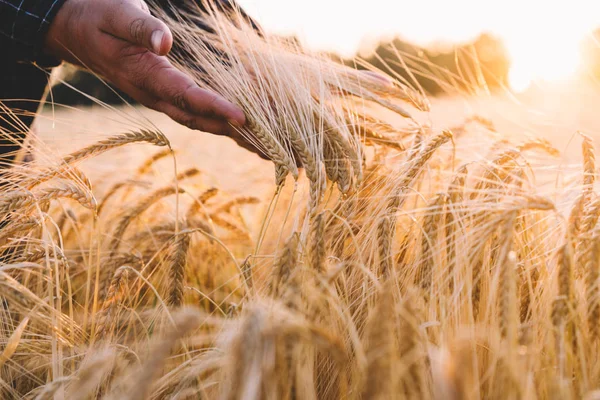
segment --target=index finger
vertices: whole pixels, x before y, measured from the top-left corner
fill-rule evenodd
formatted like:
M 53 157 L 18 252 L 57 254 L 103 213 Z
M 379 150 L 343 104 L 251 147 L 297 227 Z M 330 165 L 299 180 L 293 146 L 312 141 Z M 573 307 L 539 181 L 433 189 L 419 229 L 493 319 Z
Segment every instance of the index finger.
M 207 117 L 224 119 L 240 126 L 245 125 L 245 117 L 243 112 L 240 108 L 216 93 L 201 88 L 188 76 L 171 65 L 167 59 L 148 52 L 144 56 L 155 58 L 151 60 L 144 60 L 142 56 L 136 64 L 140 68 L 134 68 L 130 71 L 135 86 L 161 100 L 167 102 L 184 111 Z

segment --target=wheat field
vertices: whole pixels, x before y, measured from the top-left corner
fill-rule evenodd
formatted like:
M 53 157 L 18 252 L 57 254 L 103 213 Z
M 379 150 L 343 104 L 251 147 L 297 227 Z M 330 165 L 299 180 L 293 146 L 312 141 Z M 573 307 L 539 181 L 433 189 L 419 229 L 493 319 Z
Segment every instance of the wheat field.
M 274 37 L 259 37 L 240 20 L 234 25 L 217 11 L 204 18 L 216 30 L 209 42 L 231 55 L 226 64 L 194 36 L 194 14 L 168 21 L 174 35 L 189 44 L 190 54 L 172 61 L 199 81 L 242 106 L 250 123 L 239 133 L 268 156 L 269 162 L 236 146 L 232 140 L 189 131 L 163 117 L 136 107 L 75 109 L 48 106 L 36 122 L 37 137 L 29 143 L 37 157 L 35 163 L 16 166 L 1 179 L 0 274 L 0 398 L 53 399 L 541 399 L 600 398 L 600 297 L 600 198 L 597 194 L 593 111 L 580 116 L 577 102 L 537 104 L 535 99 L 501 99 L 489 96 L 428 99 L 414 85 L 375 73 L 361 74 Z M 593 87 L 572 96 L 588 93 L 586 104 L 593 110 Z

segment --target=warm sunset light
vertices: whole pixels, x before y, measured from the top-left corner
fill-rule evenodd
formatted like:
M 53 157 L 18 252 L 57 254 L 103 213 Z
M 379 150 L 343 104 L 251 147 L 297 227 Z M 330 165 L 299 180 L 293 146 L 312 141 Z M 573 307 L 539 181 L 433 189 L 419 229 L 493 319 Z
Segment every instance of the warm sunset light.
M 370 400 L 390 399 L 507 400 L 600 399 L 600 0 L 0 0 L 0 347 L 0 399 L 41 399 Z
M 582 40 L 600 25 L 600 2 L 585 0 L 572 0 L 566 8 L 563 2 L 550 2 L 538 0 L 521 1 L 517 0 L 495 1 L 457 0 L 450 2 L 439 0 L 429 0 L 405 2 L 398 1 L 374 0 L 367 2 L 332 0 L 323 1 L 319 0 L 287 1 L 273 0 L 239 0 L 243 5 L 264 24 L 267 29 L 287 34 L 296 34 L 309 46 L 316 49 L 334 50 L 345 56 L 351 55 L 366 44 L 372 44 L 379 38 L 389 38 L 397 35 L 418 45 L 426 46 L 436 42 L 455 43 L 471 40 L 483 32 L 489 32 L 502 39 L 508 51 L 511 61 L 508 81 L 514 91 L 522 91 L 535 82 L 556 82 L 571 78 L 581 65 L 580 45 Z
M 565 37 L 555 37 L 547 36 L 546 40 L 535 43 L 525 40 L 521 42 L 507 43 L 512 62 L 509 73 L 509 82 L 514 91 L 522 91 L 535 82 L 553 82 L 562 81 L 571 77 L 576 73 L 581 63 L 581 57 L 578 45 L 583 37 L 574 37 L 567 41 Z

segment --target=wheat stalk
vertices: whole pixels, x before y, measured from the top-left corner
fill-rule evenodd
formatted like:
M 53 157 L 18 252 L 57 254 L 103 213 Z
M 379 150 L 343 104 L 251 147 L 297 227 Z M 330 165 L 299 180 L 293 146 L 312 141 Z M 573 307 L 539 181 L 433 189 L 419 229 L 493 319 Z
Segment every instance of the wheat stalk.
M 557 354 L 562 355 L 565 350 L 564 346 L 572 342 L 574 335 L 574 330 L 573 323 L 570 317 L 571 311 L 574 307 L 573 284 L 573 269 L 571 251 L 569 241 L 558 251 L 558 263 L 559 269 L 558 274 L 558 295 L 553 302 L 552 311 L 552 322 L 555 328 L 556 348 Z M 560 356 L 559 361 L 559 365 L 564 374 L 565 366 L 564 358 Z
M 437 244 L 439 228 L 440 223 L 444 214 L 443 210 L 447 200 L 447 193 L 440 193 L 431 201 L 427 208 L 427 213 L 424 218 L 422 226 L 423 235 L 421 241 L 421 255 L 422 261 L 419 270 L 418 282 L 425 291 L 429 292 L 433 283 L 434 259 L 434 252 L 438 248 Z
M 123 295 L 123 291 L 129 279 L 129 267 L 123 266 L 117 269 L 112 278 L 100 310 L 96 315 L 96 319 L 98 320 L 98 324 L 96 328 L 97 335 L 101 340 L 107 338 L 109 322 L 113 316 L 115 307 L 118 303 Z
M 597 340 L 600 327 L 600 300 L 599 296 L 600 290 L 599 286 L 600 272 L 600 237 L 596 232 L 587 247 L 585 253 L 582 254 L 581 261 L 583 265 L 585 273 L 586 286 L 587 314 L 588 327 L 592 342 Z
M 457 233 L 456 226 L 461 220 L 457 221 L 456 216 L 460 216 L 459 212 L 459 208 L 464 196 L 464 188 L 468 172 L 467 166 L 461 166 L 452 180 L 448 189 L 448 206 L 446 212 L 444 225 L 446 229 L 447 250 L 446 259 L 450 291 L 454 290 L 454 271 L 456 264 L 457 251 L 456 238 Z
M 295 232 L 286 243 L 275 263 L 273 269 L 270 286 L 272 294 L 275 296 L 283 294 L 284 287 L 290 278 L 293 270 L 297 267 L 298 255 L 299 235 Z
M 229 213 L 231 210 L 233 208 L 245 205 L 254 205 L 260 203 L 260 199 L 256 197 L 252 196 L 241 196 L 228 201 L 217 208 L 211 214 Z M 202 201 L 203 204 L 206 201 Z
M 288 155 L 283 147 L 269 134 L 256 122 L 250 119 L 247 124 L 248 128 L 259 141 L 264 148 L 264 150 L 268 158 L 273 161 L 276 167 L 276 185 L 281 187 L 284 183 L 285 177 L 289 172 L 296 179 L 298 179 L 298 170 L 292 158 Z
M 322 274 L 325 272 L 326 246 L 326 238 L 324 237 L 325 231 L 325 218 L 323 213 L 319 213 L 314 219 L 312 225 L 310 237 L 310 245 L 308 253 L 310 258 L 309 264 L 317 273 Z
M 392 397 L 396 390 L 393 369 L 395 362 L 394 356 L 397 353 L 394 334 L 395 323 L 395 304 L 392 292 L 393 288 L 391 279 L 383 287 L 377 296 L 375 306 L 371 309 L 366 322 L 365 331 L 367 365 L 364 380 L 365 384 L 361 398 L 370 399 L 386 399 Z
M 109 247 L 111 258 L 115 255 L 125 231 L 132 221 L 158 201 L 167 196 L 177 193 L 184 193 L 183 189 L 172 186 L 168 186 L 163 188 L 158 189 L 144 198 L 135 206 L 126 211 L 121 217 L 117 223 Z
M 96 207 L 96 201 L 90 192 L 70 182 L 62 182 L 60 186 L 46 188 L 33 193 L 25 191 L 13 191 L 6 194 L 0 201 L 0 214 L 6 214 L 18 211 L 22 209 L 30 208 L 37 204 L 47 201 L 59 198 L 68 198 L 78 202 L 86 208 L 93 209 Z
M 169 253 L 166 262 L 169 266 L 170 286 L 168 301 L 168 305 L 171 307 L 180 307 L 183 305 L 184 295 L 184 284 L 187 261 L 187 255 L 191 239 L 190 234 L 186 232 L 183 232 L 174 237 L 173 242 L 172 249 Z
M 512 251 L 510 251 L 512 239 L 509 232 L 505 232 L 510 236 L 500 236 L 508 243 L 503 247 L 499 265 L 500 271 L 499 281 L 500 307 L 499 317 L 500 321 L 500 332 L 503 338 L 507 339 L 509 348 L 513 348 L 516 344 L 518 324 L 517 296 L 516 273 L 517 261 L 516 254 Z M 512 230 L 512 224 L 505 229 Z
M 536 139 L 529 140 L 521 144 L 517 148 L 520 152 L 524 152 L 532 150 L 541 150 L 554 157 L 560 157 L 560 151 L 553 146 L 548 140 L 541 138 L 534 138 Z
M 170 149 L 165 149 L 157 152 L 150 157 L 143 163 L 139 166 L 136 172 L 136 176 L 142 176 L 148 173 L 154 164 L 160 160 L 175 153 Z
M 387 277 L 394 273 L 392 250 L 392 246 L 395 227 L 395 218 L 391 216 L 387 216 L 382 218 L 377 227 L 377 239 L 379 255 L 379 261 L 380 265 L 379 269 L 382 276 Z
M 139 130 L 134 132 L 129 132 L 114 136 L 110 138 L 101 141 L 65 156 L 62 161 L 67 164 L 71 164 L 82 160 L 86 158 L 94 157 L 102 153 L 127 144 L 144 142 L 158 146 L 171 146 L 168 140 L 160 131 Z
M 168 330 L 164 336 L 153 345 L 149 358 L 140 369 L 139 373 L 134 379 L 126 397 L 129 400 L 141 400 L 146 398 L 155 376 L 164 364 L 165 359 L 168 357 L 174 343 L 178 341 L 198 327 L 201 323 L 202 319 L 198 313 L 191 310 L 183 309 L 173 317 L 174 321 L 173 326 Z
M 442 133 L 433 138 L 421 152 L 414 159 L 404 175 L 399 187 L 408 187 L 416 177 L 426 163 L 433 155 L 438 148 L 452 139 L 452 133 L 449 131 L 443 131 Z

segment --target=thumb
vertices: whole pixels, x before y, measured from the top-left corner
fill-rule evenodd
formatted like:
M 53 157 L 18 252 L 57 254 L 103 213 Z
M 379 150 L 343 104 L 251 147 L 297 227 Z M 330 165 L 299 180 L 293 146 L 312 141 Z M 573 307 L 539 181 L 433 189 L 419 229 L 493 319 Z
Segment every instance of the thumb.
M 159 55 L 166 55 L 170 51 L 173 41 L 172 35 L 165 23 L 154 17 L 138 6 L 126 2 L 122 7 L 111 7 L 105 14 L 100 29 L 107 33 L 129 42 L 145 48 Z

